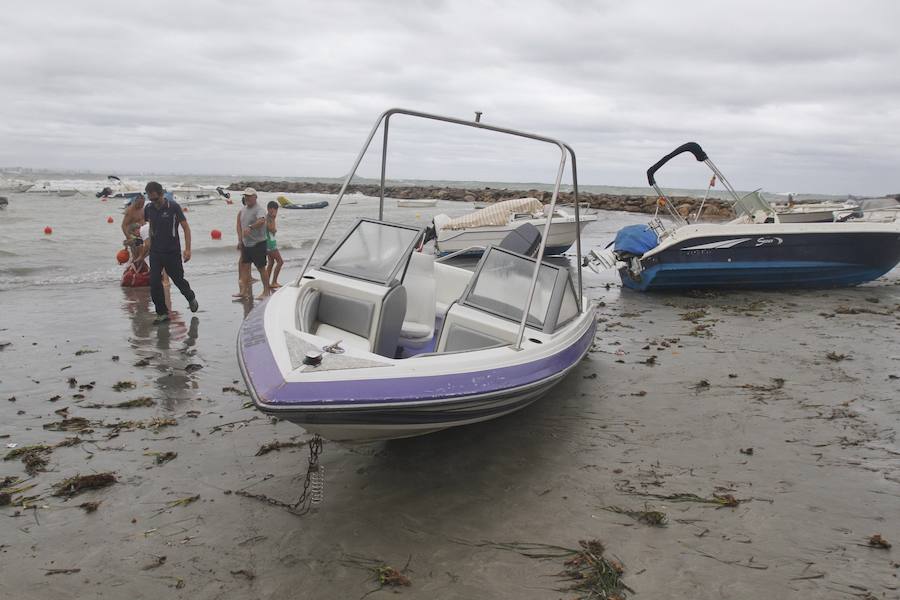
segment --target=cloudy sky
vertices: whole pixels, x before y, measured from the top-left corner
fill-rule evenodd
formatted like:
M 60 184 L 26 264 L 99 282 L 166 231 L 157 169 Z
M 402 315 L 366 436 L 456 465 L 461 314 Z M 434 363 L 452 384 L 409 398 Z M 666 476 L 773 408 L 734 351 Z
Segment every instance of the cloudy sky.
M 481 110 L 484 122 L 560 138 L 577 150 L 581 183 L 630 186 L 645 184 L 645 168 L 682 142 L 697 141 L 739 189 L 872 194 L 900 193 L 900 3 L 887 0 L 604 1 L 376 1 L 368 0 L 220 2 L 210 0 L 131 2 L 5 1 L 0 42 L 0 165 L 120 172 L 247 174 L 278 176 L 341 176 L 347 172 L 378 114 L 393 105 L 468 119 Z M 558 160 L 551 148 L 397 118 L 387 176 L 397 178 L 515 181 L 551 181 Z M 683 156 L 658 175 L 663 186 L 702 187 L 707 179 L 704 167 Z M 377 175 L 377 153 L 364 164 L 363 175 Z

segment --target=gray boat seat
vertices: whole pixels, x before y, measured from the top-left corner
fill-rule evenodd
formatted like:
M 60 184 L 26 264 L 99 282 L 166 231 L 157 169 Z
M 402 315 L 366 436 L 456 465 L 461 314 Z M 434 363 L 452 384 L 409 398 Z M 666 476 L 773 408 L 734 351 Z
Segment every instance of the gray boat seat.
M 541 233 L 535 226 L 530 223 L 524 223 L 508 233 L 500 243 L 499 247 L 510 251 L 530 257 L 535 257 L 540 247 L 541 239 Z
M 399 337 L 401 345 L 413 348 L 424 346 L 431 340 L 434 334 L 436 299 L 436 285 L 434 275 L 434 259 L 433 255 L 413 251 L 403 282 L 407 297 L 406 310 Z
M 314 289 L 305 293 L 298 304 L 297 325 L 300 330 L 334 341 L 341 341 L 343 346 L 369 351 L 370 347 L 368 336 L 370 332 L 375 307 L 373 303 L 332 292 Z

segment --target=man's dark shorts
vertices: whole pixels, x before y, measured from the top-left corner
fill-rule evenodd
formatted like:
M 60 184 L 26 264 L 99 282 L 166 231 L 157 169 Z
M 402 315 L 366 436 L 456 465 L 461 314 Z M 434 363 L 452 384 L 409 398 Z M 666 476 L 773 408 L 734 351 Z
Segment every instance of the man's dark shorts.
M 241 251 L 241 263 L 253 263 L 257 268 L 261 269 L 265 268 L 267 261 L 267 251 L 266 242 L 265 240 L 249 247 L 244 246 Z

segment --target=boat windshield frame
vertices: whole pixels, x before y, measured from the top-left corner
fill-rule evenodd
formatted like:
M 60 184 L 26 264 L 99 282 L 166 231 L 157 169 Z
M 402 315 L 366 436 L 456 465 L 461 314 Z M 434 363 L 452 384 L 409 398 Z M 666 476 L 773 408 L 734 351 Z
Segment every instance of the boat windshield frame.
M 383 219 L 389 125 L 391 116 L 400 115 L 475 128 L 532 140 L 556 146 L 560 152 L 560 158 L 550 203 L 550 214 L 554 213 L 559 195 L 562 177 L 569 156 L 571 161 L 572 185 L 576 224 L 576 259 L 578 299 L 578 314 L 582 314 L 586 309 L 583 302 L 582 260 L 580 213 L 579 207 L 576 157 L 573 149 L 567 144 L 556 139 L 531 133 L 481 123 L 481 113 L 476 111 L 476 119 L 472 121 L 398 108 L 391 108 L 380 115 L 371 130 L 351 169 L 346 177 L 335 202 L 316 239 L 298 276 L 291 285 L 296 287 L 300 285 L 348 188 L 372 142 L 379 128 L 383 128 L 383 139 L 381 157 L 380 195 L 378 220 Z M 536 265 L 532 276 L 531 287 L 513 349 L 521 351 L 527 317 L 532 302 L 540 266 Z M 542 235 L 537 257 L 539 262 L 544 256 L 552 219 L 547 219 Z
M 542 279 L 541 275 L 550 275 L 546 293 L 542 293 L 544 297 L 543 315 L 533 315 L 534 301 L 527 308 L 528 313 L 527 325 L 545 333 L 552 333 L 568 323 L 580 313 L 580 310 L 561 320 L 562 306 L 567 290 L 572 293 L 572 298 L 578 303 L 569 267 L 541 261 L 539 269 L 541 270 L 538 280 Z M 514 322 L 520 322 L 521 317 L 510 313 L 523 309 L 513 302 L 483 302 L 476 294 L 486 269 L 497 255 L 504 255 L 504 259 L 529 265 L 522 273 L 531 271 L 531 265 L 537 262 L 535 258 L 521 254 L 496 246 L 488 246 L 475 268 L 470 282 L 459 300 L 459 304 Z M 518 290 L 508 282 L 503 288 L 515 294 Z M 514 268 L 507 267 L 501 270 L 506 273 L 515 272 Z M 542 286 L 536 286 L 535 295 L 539 289 L 543 292 Z M 514 310 L 504 311 L 504 306 Z M 489 301 L 490 297 L 481 296 Z
M 425 233 L 425 229 L 421 227 L 366 218 L 359 218 L 350 229 L 335 246 L 320 266 L 319 270 L 362 281 L 388 286 L 393 282 L 398 280 L 398 274 L 406 265 L 412 252 L 420 242 Z M 368 270 L 358 271 L 332 266 L 328 263 L 335 257 L 352 237 L 357 234 L 364 223 L 372 224 L 382 227 L 403 229 L 415 233 L 403 251 L 399 253 L 390 270 L 382 271 L 383 277 L 372 276 L 372 271 Z

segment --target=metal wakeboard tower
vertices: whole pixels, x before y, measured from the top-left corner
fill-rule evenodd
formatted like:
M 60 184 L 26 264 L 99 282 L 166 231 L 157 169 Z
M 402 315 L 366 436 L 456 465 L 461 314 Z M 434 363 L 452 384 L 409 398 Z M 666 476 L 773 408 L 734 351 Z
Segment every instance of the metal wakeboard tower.
M 581 299 L 583 298 L 582 279 L 582 263 L 576 158 L 574 151 L 569 145 L 555 139 L 531 133 L 481 123 L 481 113 L 477 111 L 475 120 L 471 121 L 399 108 L 393 108 L 386 111 L 379 116 L 358 155 L 339 192 L 336 200 L 303 266 L 299 275 L 291 285 L 298 286 L 309 267 L 316 252 L 359 166 L 379 128 L 383 124 L 383 137 L 380 181 L 379 220 L 383 220 L 387 150 L 390 118 L 394 115 L 403 115 L 423 119 L 443 122 L 501 133 L 555 145 L 560 151 L 560 160 L 550 204 L 549 214 L 544 229 L 532 276 L 528 298 L 519 327 L 515 349 L 520 349 L 524 334 L 525 327 L 535 293 L 540 266 L 544 256 L 547 241 L 565 167 L 567 153 L 572 159 L 572 176 L 577 233 L 576 238 L 578 295 L 579 301 L 579 314 L 583 311 Z

